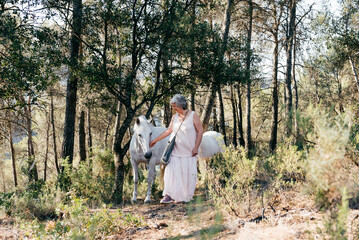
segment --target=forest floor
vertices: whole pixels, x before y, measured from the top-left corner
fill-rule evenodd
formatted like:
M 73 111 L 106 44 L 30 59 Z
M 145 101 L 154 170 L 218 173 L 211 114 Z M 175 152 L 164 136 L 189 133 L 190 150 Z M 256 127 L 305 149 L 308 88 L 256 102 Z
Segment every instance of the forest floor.
M 275 207 L 276 212 L 269 208 L 265 213 L 265 220 L 253 221 L 257 216 L 251 216 L 237 217 L 227 214 L 221 209 L 216 208 L 211 201 L 206 199 L 203 195 L 196 193 L 195 198 L 191 203 L 181 204 L 160 204 L 158 199 L 154 200 L 151 204 L 143 204 L 143 199 L 139 199 L 138 203 L 134 204 L 127 204 L 121 209 L 125 213 L 129 213 L 132 215 L 141 217 L 144 223 L 142 227 L 134 228 L 128 228 L 123 234 L 110 236 L 105 239 L 166 239 L 170 240 L 189 239 L 236 239 L 247 240 L 276 239 L 280 240 L 289 239 L 324 239 L 319 233 L 317 228 L 323 228 L 323 216 L 305 196 L 301 197 L 294 193 L 289 193 L 280 197 L 279 202 Z M 0 239 L 23 239 L 23 232 L 17 228 L 14 220 L 0 215 Z M 353 223 L 359 217 L 359 210 L 350 210 L 349 217 L 349 222 Z M 352 226 L 348 226 L 349 240 L 352 239 L 350 231 L 353 231 Z

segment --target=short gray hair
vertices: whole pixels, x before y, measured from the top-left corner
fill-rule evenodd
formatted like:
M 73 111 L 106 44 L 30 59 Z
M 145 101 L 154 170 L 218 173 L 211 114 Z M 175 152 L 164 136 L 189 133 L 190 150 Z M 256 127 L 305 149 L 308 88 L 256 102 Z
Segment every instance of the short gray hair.
M 178 106 L 183 108 L 185 111 L 188 107 L 188 106 L 186 98 L 181 94 L 177 94 L 171 99 L 170 104 L 174 103 Z

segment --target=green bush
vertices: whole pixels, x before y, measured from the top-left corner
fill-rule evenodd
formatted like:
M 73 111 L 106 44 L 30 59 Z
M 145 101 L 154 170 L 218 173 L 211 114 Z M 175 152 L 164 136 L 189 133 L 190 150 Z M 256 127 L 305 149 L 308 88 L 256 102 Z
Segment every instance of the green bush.
M 327 110 L 319 108 L 309 108 L 307 115 L 310 117 L 314 127 L 313 132 L 307 137 L 316 144 L 308 150 L 308 155 L 306 165 L 308 185 L 309 192 L 314 193 L 316 202 L 321 209 L 328 209 L 337 206 L 341 201 L 343 188 L 347 188 L 349 198 L 353 198 L 359 191 L 359 180 L 357 176 L 359 172 L 358 168 L 348 154 L 348 150 L 351 148 L 350 137 L 350 127 L 352 120 L 349 114 L 334 114 Z
M 53 183 L 44 184 L 41 189 L 36 190 L 32 189 L 18 190 L 17 194 L 13 194 L 10 200 L 9 204 L 11 208 L 10 214 L 15 217 L 22 219 L 31 220 L 36 219 L 42 220 L 55 218 L 56 216 L 55 210 L 57 205 L 61 203 L 65 198 L 65 193 L 56 188 Z
M 261 157 L 248 158 L 243 148 L 236 148 L 229 146 L 222 155 L 212 159 L 207 170 L 207 178 L 210 194 L 217 204 L 229 211 L 238 215 L 244 211 L 248 211 L 264 208 L 266 204 L 271 200 L 273 196 L 283 189 L 292 186 L 298 182 L 303 182 L 305 178 L 305 173 L 303 169 L 303 160 L 304 156 L 302 151 L 298 151 L 295 146 L 279 145 L 276 153 Z M 247 210 L 242 206 L 247 206 Z
M 90 164 L 90 159 L 86 160 L 86 162 L 80 163 L 78 167 L 74 168 L 68 165 L 65 162 L 61 165 L 64 166 L 63 180 L 67 181 L 67 188 L 75 190 L 77 195 L 88 199 L 90 204 L 96 205 L 100 205 L 104 202 L 106 203 L 110 202 L 111 198 L 112 191 L 114 183 L 114 169 L 113 154 L 108 150 L 98 150 L 94 149 L 94 154 L 91 160 L 92 164 Z
M 341 203 L 340 203 L 335 207 L 330 210 L 332 211 L 327 211 L 326 216 L 324 222 L 324 229 L 318 229 L 318 232 L 325 238 L 323 239 L 340 240 L 344 240 L 348 239 L 347 234 L 347 221 L 349 208 L 348 207 L 348 200 L 345 188 L 344 189 L 342 193 L 342 198 Z
M 68 193 L 69 201 L 67 204 L 60 204 L 56 211 L 58 218 L 55 220 L 44 222 L 33 221 L 32 223 L 22 225 L 23 231 L 28 230 L 28 237 L 40 239 L 102 239 L 109 235 L 120 234 L 128 228 L 144 226 L 143 219 L 137 217 L 130 214 L 125 214 L 120 210 L 112 210 L 104 204 L 100 210 L 90 210 L 87 206 L 87 199 L 77 197 L 75 192 L 71 191 Z

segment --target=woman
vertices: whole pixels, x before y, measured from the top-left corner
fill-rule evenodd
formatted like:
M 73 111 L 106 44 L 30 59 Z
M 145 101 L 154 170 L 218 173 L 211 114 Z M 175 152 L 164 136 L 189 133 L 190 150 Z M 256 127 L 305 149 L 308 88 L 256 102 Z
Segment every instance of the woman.
M 180 94 L 176 94 L 170 101 L 172 107 L 177 113 L 172 116 L 171 122 L 168 128 L 156 138 L 150 142 L 150 147 L 154 146 L 159 141 L 171 134 L 170 138 L 171 140 L 177 131 L 175 146 L 171 154 L 171 158 L 169 163 L 166 167 L 164 177 L 164 188 L 163 195 L 164 197 L 161 201 L 161 203 L 182 202 L 188 202 L 193 199 L 197 178 L 197 158 L 199 146 L 201 142 L 203 133 L 202 124 L 197 113 L 188 109 L 186 98 Z

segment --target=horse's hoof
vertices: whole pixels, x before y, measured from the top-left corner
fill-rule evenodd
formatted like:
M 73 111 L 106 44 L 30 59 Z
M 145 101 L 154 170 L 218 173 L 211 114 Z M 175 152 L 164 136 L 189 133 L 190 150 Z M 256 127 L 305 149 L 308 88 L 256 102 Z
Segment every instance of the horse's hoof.
M 148 204 L 152 202 L 151 199 L 145 199 L 144 203 L 147 204 Z

